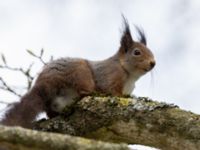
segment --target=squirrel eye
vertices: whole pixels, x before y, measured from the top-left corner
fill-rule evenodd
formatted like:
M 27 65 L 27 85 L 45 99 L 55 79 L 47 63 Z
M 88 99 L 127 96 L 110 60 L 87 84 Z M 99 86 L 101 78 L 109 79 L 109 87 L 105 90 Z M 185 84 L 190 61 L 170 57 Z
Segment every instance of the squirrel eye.
M 141 55 L 141 50 L 137 48 L 133 50 L 133 54 L 134 56 L 138 56 Z

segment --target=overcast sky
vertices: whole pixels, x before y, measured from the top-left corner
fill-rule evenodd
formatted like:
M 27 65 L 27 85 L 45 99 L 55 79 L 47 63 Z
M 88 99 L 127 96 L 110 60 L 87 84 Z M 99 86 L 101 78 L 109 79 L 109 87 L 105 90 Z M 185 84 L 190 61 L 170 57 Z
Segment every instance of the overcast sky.
M 46 60 L 52 55 L 56 58 L 67 56 L 74 57 L 81 57 L 94 60 L 99 60 L 104 59 L 114 54 L 118 49 L 122 26 L 121 12 L 126 16 L 130 24 L 133 36 L 136 40 L 136 36 L 133 24 L 137 24 L 143 28 L 147 34 L 148 46 L 154 53 L 157 63 L 151 77 L 150 73 L 141 78 L 136 84 L 136 88 L 133 94 L 140 96 L 147 96 L 159 101 L 163 101 L 176 104 L 183 108 L 200 114 L 200 102 L 199 98 L 200 90 L 200 23 L 200 0 L 169 0 L 165 1 L 157 0 L 102 0 L 100 1 L 90 0 L 6 0 L 0 0 L 0 52 L 5 54 L 8 62 L 11 66 L 22 67 L 28 66 L 34 59 L 26 53 L 26 49 L 30 49 L 36 53 L 40 52 L 41 48 L 45 49 Z M 0 70 L 0 74 L 7 82 L 15 87 L 19 87 L 25 85 L 25 79 L 19 74 L 11 72 Z M 18 98 L 0 90 L 0 101 L 17 101 Z M 34 65 L 34 72 L 39 72 L 42 66 L 39 62 Z

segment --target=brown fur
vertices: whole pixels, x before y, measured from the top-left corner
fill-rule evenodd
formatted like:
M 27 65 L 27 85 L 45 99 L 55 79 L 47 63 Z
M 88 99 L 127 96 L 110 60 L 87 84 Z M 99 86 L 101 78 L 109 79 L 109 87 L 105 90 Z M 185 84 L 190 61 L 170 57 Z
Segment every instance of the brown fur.
M 81 97 L 89 94 L 93 92 L 100 92 L 106 94 L 111 94 L 115 96 L 121 96 L 124 94 L 131 94 L 135 83 L 138 79 L 140 77 L 149 71 L 154 67 L 155 63 L 154 58 L 152 53 L 146 46 L 146 39 L 143 32 L 142 32 L 137 28 L 138 32 L 141 36 L 141 42 L 135 42 L 132 38 L 127 20 L 123 17 L 125 27 L 122 36 L 121 40 L 121 44 L 119 50 L 116 54 L 109 58 L 105 60 L 101 61 L 91 61 L 83 59 L 63 58 L 53 61 L 48 64 L 44 67 L 42 71 L 39 75 L 32 89 L 22 98 L 20 102 L 15 104 L 5 115 L 5 117 L 2 121 L 3 124 L 8 125 L 19 125 L 25 127 L 30 128 L 32 124 L 31 123 L 35 118 L 37 114 L 45 110 L 50 118 L 60 114 L 57 110 L 52 109 L 52 103 L 60 100 L 58 104 L 68 105 L 68 101 L 72 101 L 69 91 L 77 93 L 77 97 Z
M 31 92 L 29 92 L 20 99 L 22 100 L 18 103 L 13 104 L 12 108 L 6 113 L 5 117 L 2 121 L 2 124 L 9 125 L 18 125 L 29 128 L 32 126 L 30 123 L 31 122 L 35 119 L 36 115 L 44 110 L 44 104 L 40 96 L 40 91 L 39 91 L 35 88 L 33 88 Z

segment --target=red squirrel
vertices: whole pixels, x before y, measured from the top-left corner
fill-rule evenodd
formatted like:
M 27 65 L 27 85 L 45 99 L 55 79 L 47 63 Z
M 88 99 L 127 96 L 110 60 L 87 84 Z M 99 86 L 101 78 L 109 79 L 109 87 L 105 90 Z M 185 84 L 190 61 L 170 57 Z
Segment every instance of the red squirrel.
M 117 52 L 109 58 L 101 61 L 92 61 L 80 58 L 62 58 L 52 61 L 45 65 L 42 71 L 39 75 L 33 87 L 22 97 L 20 102 L 13 105 L 6 113 L 1 123 L 5 125 L 14 126 L 21 126 L 27 128 L 32 128 L 32 123 L 38 114 L 44 111 L 46 112 L 48 117 L 51 118 L 61 113 L 65 106 L 71 106 L 75 102 L 75 98 L 79 98 L 95 92 L 106 94 L 110 94 L 114 96 L 121 96 L 131 94 L 134 88 L 136 81 L 142 76 L 151 70 L 155 65 L 155 60 L 153 55 L 146 45 L 146 38 L 144 32 L 136 26 L 140 38 L 139 42 L 133 40 L 127 19 L 123 17 L 124 28 L 120 42 L 120 46 Z

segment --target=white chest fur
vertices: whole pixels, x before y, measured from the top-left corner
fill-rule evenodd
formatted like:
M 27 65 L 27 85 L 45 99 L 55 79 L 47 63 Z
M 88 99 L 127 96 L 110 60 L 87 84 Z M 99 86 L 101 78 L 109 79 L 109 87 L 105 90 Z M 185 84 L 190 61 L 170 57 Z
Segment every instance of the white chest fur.
M 126 95 L 130 95 L 135 87 L 135 83 L 137 79 L 136 77 L 132 76 L 128 78 L 127 77 L 127 81 L 126 79 L 124 86 L 123 87 L 123 94 Z

